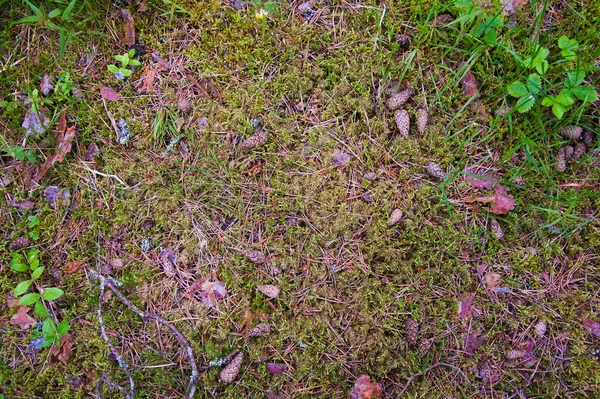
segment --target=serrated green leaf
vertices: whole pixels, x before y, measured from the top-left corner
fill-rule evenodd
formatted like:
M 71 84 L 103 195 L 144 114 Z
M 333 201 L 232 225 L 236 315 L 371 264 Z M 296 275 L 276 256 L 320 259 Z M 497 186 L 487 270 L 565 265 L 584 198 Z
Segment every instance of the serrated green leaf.
M 565 85 L 570 88 L 575 87 L 573 86 L 578 86 L 582 83 L 585 78 L 585 74 L 586 75 L 584 71 L 573 71 L 567 73 L 567 78 L 565 82 Z
M 535 68 L 540 74 L 544 74 L 548 68 L 548 63 L 546 59 L 549 55 L 549 51 L 547 48 L 536 46 L 532 54 L 524 59 L 523 64 L 526 68 L 533 69 Z
M 511 83 L 507 88 L 508 93 L 512 96 L 515 97 L 521 97 L 525 96 L 529 94 L 529 92 L 527 88 L 523 83 L 519 81 L 514 81 L 516 82 Z
M 46 289 L 42 292 L 42 296 L 45 300 L 52 301 L 57 299 L 61 297 L 64 293 L 64 291 L 58 288 L 52 287 L 54 288 L 50 288 Z
M 559 92 L 559 93 L 555 98 L 555 102 L 567 107 L 573 104 L 574 100 L 569 90 L 568 89 L 564 89 Z
M 62 336 L 66 334 L 68 332 L 70 325 L 68 320 L 63 320 L 56 328 L 56 332 L 60 335 Z
M 598 95 L 595 89 L 589 86 L 580 86 L 576 87 L 570 88 L 570 92 L 576 97 L 581 100 L 585 102 L 593 102 L 598 100 Z
M 535 74 L 530 74 L 527 80 L 527 86 L 529 90 L 532 94 L 536 94 L 542 92 L 542 83 L 541 78 L 539 75 Z
M 36 216 L 28 216 L 28 222 L 29 220 L 28 227 L 31 228 L 32 228 L 40 224 L 40 221 L 38 217 Z
M 517 102 L 515 106 L 518 112 L 522 113 L 526 113 L 527 112 L 532 108 L 536 101 L 535 97 L 530 94 L 528 95 L 520 98 Z
M 42 266 L 37 268 L 31 273 L 32 280 L 36 280 L 38 279 L 45 269 L 46 268 Z
M 35 305 L 34 310 L 37 315 L 43 318 L 44 318 L 48 317 L 48 313 L 44 306 L 39 300 L 39 294 L 36 295 L 38 295 L 38 299 L 35 303 Z
M 20 298 L 19 302 L 17 303 L 21 306 L 29 306 L 35 303 L 36 305 L 36 310 L 38 305 L 37 305 L 40 298 L 40 294 L 38 293 L 29 293 Z M 39 315 L 42 317 L 44 316 Z M 37 309 L 36 312 L 37 314 Z
M 18 284 L 15 288 L 13 294 L 15 296 L 20 296 L 26 292 L 28 290 L 31 285 L 33 281 L 31 280 L 25 280 Z

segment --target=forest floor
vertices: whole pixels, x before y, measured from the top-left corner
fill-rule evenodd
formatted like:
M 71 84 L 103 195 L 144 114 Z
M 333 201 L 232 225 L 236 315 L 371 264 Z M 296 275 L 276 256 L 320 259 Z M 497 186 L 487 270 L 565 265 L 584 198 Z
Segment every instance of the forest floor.
M 600 2 L 496 0 L 415 0 L 404 2 L 310 0 L 306 2 L 155 0 L 130 1 L 0 0 L 0 398 L 417 398 L 595 398 L 600 390 L 600 164 L 598 87 L 600 83 Z

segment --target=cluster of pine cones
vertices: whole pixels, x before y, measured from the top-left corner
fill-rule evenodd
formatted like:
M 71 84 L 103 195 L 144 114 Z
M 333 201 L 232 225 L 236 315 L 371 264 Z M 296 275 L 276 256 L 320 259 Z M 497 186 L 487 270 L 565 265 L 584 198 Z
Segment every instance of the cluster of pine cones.
M 405 104 L 412 96 L 415 91 L 411 88 L 407 88 L 391 96 L 386 102 L 386 107 L 391 111 L 395 111 L 394 117 L 400 136 L 404 138 L 408 137 L 410 128 L 410 115 L 406 109 L 402 108 Z M 424 107 L 417 110 L 416 115 L 417 129 L 420 134 L 424 134 L 428 119 L 428 112 Z
M 407 342 L 410 347 L 417 347 L 418 352 L 421 357 L 425 356 L 429 352 L 433 345 L 433 340 L 431 339 L 423 338 L 419 339 L 419 325 L 417 321 L 411 318 L 407 320 L 405 325 L 405 329 L 407 337 Z
M 594 134 L 592 131 L 586 130 L 579 126 L 570 125 L 561 131 L 563 137 L 570 140 L 570 143 L 562 146 L 559 150 L 556 157 L 556 167 L 559 172 L 563 172 L 566 170 L 568 161 L 578 162 L 592 145 L 594 140 Z

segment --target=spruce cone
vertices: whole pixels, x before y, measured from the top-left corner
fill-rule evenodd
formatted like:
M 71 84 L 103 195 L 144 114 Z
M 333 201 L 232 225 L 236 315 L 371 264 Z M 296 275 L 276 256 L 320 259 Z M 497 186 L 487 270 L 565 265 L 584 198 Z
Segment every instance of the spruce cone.
M 262 264 L 266 262 L 266 258 L 264 254 L 262 252 L 258 251 L 247 251 L 242 254 L 251 262 L 257 264 Z
M 243 148 L 250 149 L 261 146 L 266 145 L 268 136 L 266 131 L 262 129 L 258 129 L 256 133 L 238 145 Z
M 586 145 L 581 141 L 577 141 L 575 144 L 574 149 L 573 157 L 572 157 L 575 162 L 578 162 L 585 153 L 586 153 L 587 149 Z
M 504 236 L 503 230 L 502 229 L 499 223 L 496 219 L 491 219 L 491 230 L 494 235 L 499 241 L 503 240 Z
M 441 180 L 445 178 L 446 175 L 442 170 L 438 164 L 432 162 L 428 162 L 425 167 L 428 174 L 433 177 Z
M 432 346 L 433 342 L 432 340 L 428 339 L 423 339 L 419 341 L 418 350 L 420 356 L 423 357 L 428 353 Z
M 542 338 L 545 336 L 547 329 L 547 323 L 543 320 L 542 320 L 535 324 L 536 337 L 537 336 L 538 338 Z
M 561 133 L 565 138 L 573 140 L 578 140 L 581 136 L 583 130 L 582 127 L 578 126 L 571 125 L 566 127 L 561 131 Z
M 270 324 L 264 323 L 260 323 L 248 331 L 248 336 L 251 337 L 255 337 L 264 335 L 268 334 L 274 330 L 274 329 Z
M 394 209 L 391 214 L 389 219 L 388 226 L 392 226 L 399 222 L 402 219 L 403 213 L 400 209 Z
M 558 153 L 556 157 L 556 167 L 558 171 L 562 173 L 566 170 L 566 158 L 565 149 L 566 148 L 562 147 L 558 150 Z
M 188 113 L 192 111 L 192 104 L 188 99 L 184 97 L 180 97 L 177 104 L 177 108 L 183 113 Z
M 593 142 L 594 142 L 595 136 L 593 132 L 589 130 L 585 130 L 583 133 L 583 141 L 584 143 L 588 148 L 592 146 Z
M 408 88 L 390 97 L 386 102 L 386 107 L 391 111 L 395 111 L 407 102 L 414 93 L 414 89 Z
M 30 241 L 28 237 L 26 236 L 23 236 L 19 237 L 13 241 L 8 245 L 8 250 L 13 251 L 22 249 L 27 247 L 30 246 Z
M 410 346 L 414 346 L 417 342 L 418 341 L 419 325 L 415 320 L 411 318 L 406 322 L 405 329 L 407 333 L 407 342 L 408 342 Z
M 417 127 L 420 134 L 424 134 L 428 121 L 428 113 L 426 109 L 422 108 L 417 111 Z
M 257 285 L 257 290 L 262 293 L 266 296 L 272 299 L 276 299 L 278 298 L 280 293 L 280 289 L 276 286 L 272 285 Z
M 405 109 L 401 109 L 396 111 L 395 116 L 395 121 L 401 137 L 405 138 L 409 136 L 410 122 L 410 118 L 408 113 Z
M 242 364 L 243 358 L 243 352 L 239 352 L 239 354 L 234 357 L 232 361 L 223 368 L 220 374 L 220 380 L 225 383 L 229 383 L 233 382 L 239 373 Z
M 565 158 L 566 160 L 570 160 L 573 156 L 574 152 L 574 147 L 570 145 L 569 145 L 565 147 Z
M 397 41 L 401 48 L 405 49 L 405 50 L 409 48 L 412 42 L 412 37 L 408 34 L 398 34 L 393 37 Z

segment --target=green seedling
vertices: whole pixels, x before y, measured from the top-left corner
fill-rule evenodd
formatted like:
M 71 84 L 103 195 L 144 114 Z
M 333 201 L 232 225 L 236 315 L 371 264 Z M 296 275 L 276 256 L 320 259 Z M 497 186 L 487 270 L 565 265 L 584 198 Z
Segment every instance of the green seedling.
M 17 252 L 13 252 L 10 264 L 12 270 L 17 273 L 25 274 L 29 274 L 29 278 L 22 281 L 15 287 L 13 293 L 16 297 L 20 297 L 18 304 L 21 306 L 33 306 L 36 314 L 43 319 L 42 326 L 42 334 L 43 342 L 40 347 L 46 347 L 56 343 L 62 336 L 68 332 L 69 326 L 69 322 L 65 320 L 58 324 L 48 311 L 45 303 L 54 301 L 61 297 L 65 292 L 57 287 L 43 288 L 38 283 L 46 268 L 40 264 L 39 255 L 39 250 L 36 248 L 31 248 L 24 254 Z M 36 288 L 34 292 L 28 292 L 32 286 Z M 30 219 L 30 224 L 35 223 Z
M 122 55 L 115 55 L 114 58 L 121 63 L 121 67 L 118 67 L 114 64 L 108 65 L 108 70 L 115 75 L 118 80 L 122 80 L 125 78 L 130 76 L 133 72 L 132 70 L 127 67 L 132 66 L 138 66 L 142 64 L 137 60 L 133 59 L 136 50 L 132 49 L 129 52 Z

